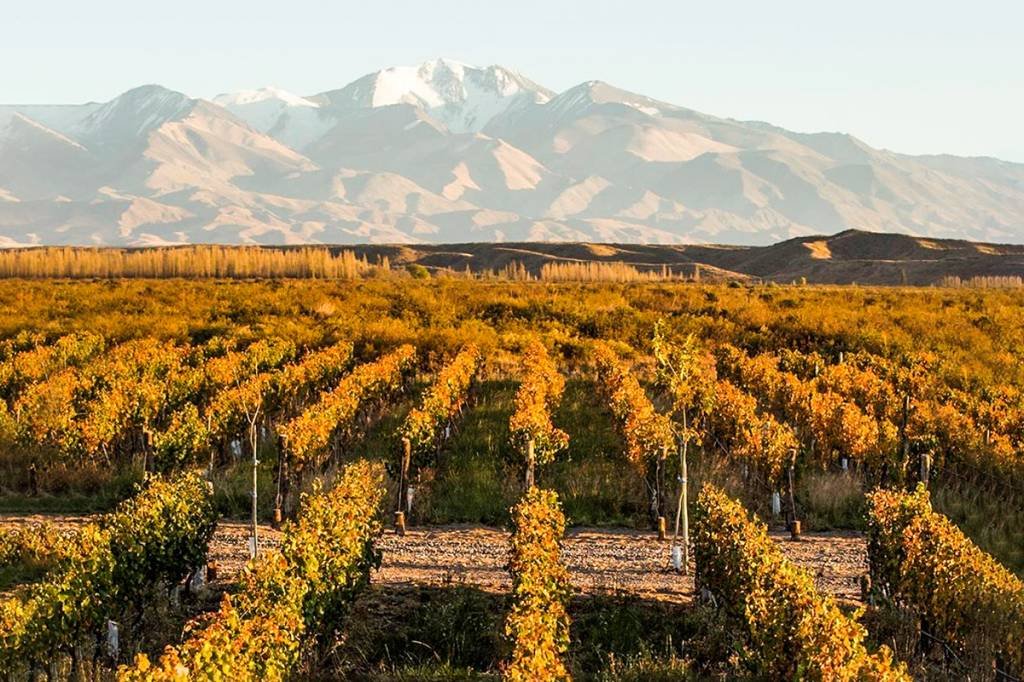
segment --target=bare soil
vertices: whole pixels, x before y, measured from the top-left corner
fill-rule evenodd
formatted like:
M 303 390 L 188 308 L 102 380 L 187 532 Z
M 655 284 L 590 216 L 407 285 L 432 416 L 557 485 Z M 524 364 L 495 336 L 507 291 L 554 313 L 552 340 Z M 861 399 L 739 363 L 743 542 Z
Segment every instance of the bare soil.
M 446 526 L 410 529 L 403 538 L 387 530 L 379 545 L 383 551 L 383 566 L 373 576 L 373 582 L 388 584 L 432 584 L 465 583 L 488 591 L 505 592 L 512 586 L 506 568 L 508 534 L 502 530 L 478 526 Z M 628 529 L 575 528 L 569 531 L 564 543 L 564 555 L 574 588 L 583 593 L 610 593 L 623 592 L 647 599 L 681 602 L 690 601 L 694 592 L 693 577 L 678 575 L 671 566 L 670 542 L 659 542 L 653 533 Z M 847 532 L 805 533 L 799 542 L 790 541 L 787 533 L 772 533 L 787 556 L 812 574 L 819 589 L 844 601 L 860 600 L 860 577 L 867 572 L 866 543 L 861 533 Z
M 508 555 L 508 533 L 500 529 L 473 525 L 410 528 L 403 538 L 388 528 L 378 544 L 383 553 L 383 565 L 371 576 L 374 583 L 388 585 L 428 585 L 465 584 L 496 593 L 506 593 L 512 585 L 505 567 Z M 574 588 L 584 594 L 612 594 L 622 592 L 646 599 L 683 603 L 692 599 L 694 591 L 693 577 L 676 574 L 671 565 L 670 542 L 659 542 L 653 533 L 628 529 L 582 528 L 568 531 L 563 550 Z M 788 557 L 813 575 L 819 590 L 849 603 L 860 599 L 859 579 L 867 572 L 866 541 L 861 533 L 838 531 L 821 533 L 805 533 L 799 542 L 790 541 L 786 532 L 771 533 Z M 224 588 L 233 581 L 248 562 L 249 523 L 243 521 L 221 520 L 210 544 L 209 557 L 218 566 L 213 588 Z M 49 515 L 0 515 L 0 528 L 46 521 L 70 528 L 88 522 L 89 516 Z M 280 543 L 281 532 L 263 524 L 259 527 L 260 549 L 275 547 Z

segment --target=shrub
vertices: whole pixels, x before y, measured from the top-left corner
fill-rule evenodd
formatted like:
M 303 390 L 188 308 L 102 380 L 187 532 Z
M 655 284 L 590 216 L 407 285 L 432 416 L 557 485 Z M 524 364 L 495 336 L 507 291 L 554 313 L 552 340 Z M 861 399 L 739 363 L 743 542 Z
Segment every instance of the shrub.
M 377 511 L 385 493 L 383 464 L 361 461 L 346 466 L 336 487 L 325 493 L 316 488 L 304 500 L 296 522 L 285 526 L 281 548 L 261 555 L 247 566 L 238 596 L 225 596 L 218 613 L 189 627 L 187 640 L 180 647 L 169 647 L 155 665 L 144 654 L 137 657 L 133 667 L 121 667 L 118 676 L 121 681 L 180 681 L 198 679 L 283 680 L 299 662 L 305 647 L 328 631 L 359 592 L 368 582 L 370 569 L 379 565 L 380 557 L 373 543 L 382 531 Z
M 531 487 L 512 511 L 513 528 L 509 569 L 513 578 L 513 605 L 506 621 L 506 635 L 513 641 L 514 647 L 511 660 L 504 670 L 504 678 L 512 682 L 524 682 L 569 680 L 570 676 L 562 659 L 569 646 L 569 618 L 566 607 L 571 591 L 568 572 L 561 560 L 561 542 L 566 526 L 556 492 Z
M 925 630 L 990 672 L 994 661 L 999 666 L 1009 666 L 1018 677 L 1024 670 L 1024 582 L 975 545 L 949 520 L 932 510 L 928 492 L 922 485 L 913 492 L 879 490 L 869 495 L 868 533 L 869 559 L 874 586 L 881 594 L 910 609 L 919 617 Z
M 811 576 L 790 564 L 768 535 L 764 525 L 751 520 L 743 506 L 712 485 L 706 484 L 700 493 L 694 540 L 698 587 L 710 592 L 729 621 L 735 624 L 742 642 L 744 663 L 755 676 L 770 679 L 850 680 L 910 680 L 902 668 L 893 665 L 890 652 L 884 647 L 875 655 L 869 654 L 863 644 L 867 631 L 854 619 L 844 615 L 832 599 L 818 595 Z

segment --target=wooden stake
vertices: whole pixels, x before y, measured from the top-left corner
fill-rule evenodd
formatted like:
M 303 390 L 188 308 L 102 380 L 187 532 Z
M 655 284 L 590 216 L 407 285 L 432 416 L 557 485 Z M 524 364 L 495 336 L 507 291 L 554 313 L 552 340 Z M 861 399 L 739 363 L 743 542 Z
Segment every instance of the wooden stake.
M 394 513 L 395 521 L 395 527 L 396 533 L 400 536 L 405 536 L 406 532 L 405 513 L 402 511 L 397 511 Z
M 794 520 L 791 525 L 791 540 L 796 541 L 800 539 L 801 531 L 801 522 L 798 520 Z
M 659 541 L 665 541 L 667 538 L 667 527 L 666 518 L 663 516 L 659 516 L 657 521 L 658 529 L 658 537 Z
M 396 511 L 401 511 L 406 503 L 406 490 L 408 483 L 408 474 L 411 462 L 411 441 L 407 438 L 402 438 L 402 451 L 400 463 Z
M 667 508 L 667 488 L 665 482 L 665 477 L 667 466 L 667 460 L 669 452 L 669 448 L 665 447 L 660 451 L 660 457 L 658 461 L 657 477 L 658 495 L 658 516 L 665 516 Z
M 527 444 L 527 466 L 525 480 L 525 485 L 528 492 L 534 486 L 535 450 L 535 444 L 533 439 L 530 439 Z
M 30 465 L 28 470 L 29 476 L 29 483 L 30 493 L 32 497 L 38 497 L 39 493 L 38 476 L 36 463 L 33 461 Z
M 279 528 L 282 522 L 282 509 L 279 507 L 275 507 L 273 511 L 273 517 L 274 527 Z
M 791 458 L 788 473 L 788 486 L 789 508 L 789 520 L 791 524 L 795 522 L 797 517 L 796 513 L 794 484 L 795 480 L 795 463 L 797 455 L 797 451 L 795 448 L 791 450 Z
M 930 481 L 930 473 L 932 456 L 930 452 L 926 452 L 921 454 L 920 471 L 920 481 L 927 487 Z

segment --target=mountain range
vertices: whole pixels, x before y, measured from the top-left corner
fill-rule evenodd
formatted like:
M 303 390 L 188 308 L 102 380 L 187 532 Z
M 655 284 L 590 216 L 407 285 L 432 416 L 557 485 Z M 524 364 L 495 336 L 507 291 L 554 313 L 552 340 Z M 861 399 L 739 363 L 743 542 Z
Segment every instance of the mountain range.
M 336 90 L 301 96 L 274 88 L 225 94 L 205 101 L 155 85 L 137 87 L 108 102 L 73 105 L 0 105 L 0 246 L 50 244 L 143 246 L 188 243 L 329 244 L 411 244 L 525 241 L 763 245 L 796 237 L 856 230 L 994 242 L 1024 242 L 1024 165 L 988 158 L 906 155 L 874 148 L 843 133 L 797 133 L 764 123 L 719 118 L 592 81 L 558 93 L 502 66 L 479 68 L 440 58 L 417 66 L 384 69 Z

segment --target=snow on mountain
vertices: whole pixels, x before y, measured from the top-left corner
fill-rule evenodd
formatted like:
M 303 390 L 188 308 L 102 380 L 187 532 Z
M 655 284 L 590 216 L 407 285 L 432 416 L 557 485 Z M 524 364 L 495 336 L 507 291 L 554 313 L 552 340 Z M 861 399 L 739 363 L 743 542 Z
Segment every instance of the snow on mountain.
M 270 100 L 276 101 L 285 106 L 312 107 L 318 107 L 319 105 L 310 100 L 273 86 L 255 90 L 248 90 L 231 93 L 221 94 L 213 99 L 214 103 L 230 108 L 232 106 L 241 106 L 261 103 Z
M 495 117 L 510 109 L 547 102 L 553 93 L 515 72 L 496 65 L 480 68 L 449 59 L 436 59 L 416 66 L 392 67 L 363 77 L 342 89 L 321 94 L 318 99 L 338 108 L 376 108 L 404 104 L 423 109 L 442 123 L 453 133 L 479 132 Z
M 796 133 L 764 123 L 718 118 L 590 80 L 557 95 L 510 69 L 441 59 L 372 73 L 340 89 L 304 97 L 275 87 L 225 94 L 206 102 L 153 84 L 133 89 L 103 104 L 0 106 L 0 244 L 63 243 L 135 245 L 205 241 L 278 244 L 529 239 L 611 241 L 768 243 L 798 235 L 860 229 L 985 241 L 1024 242 L 1024 164 L 946 156 L 912 157 L 875 149 L 848 134 Z
M 338 121 L 330 112 L 322 110 L 319 104 L 311 100 L 278 88 L 268 87 L 261 89 L 222 94 L 214 98 L 214 103 L 225 108 L 257 130 L 271 136 L 294 149 L 301 150 L 328 132 Z
M 167 122 L 182 118 L 194 108 L 198 101 L 178 92 L 156 85 L 146 85 L 128 91 L 98 108 L 76 124 L 70 131 L 76 139 L 85 140 L 93 139 L 103 142 L 120 142 L 128 138 L 138 139 Z

